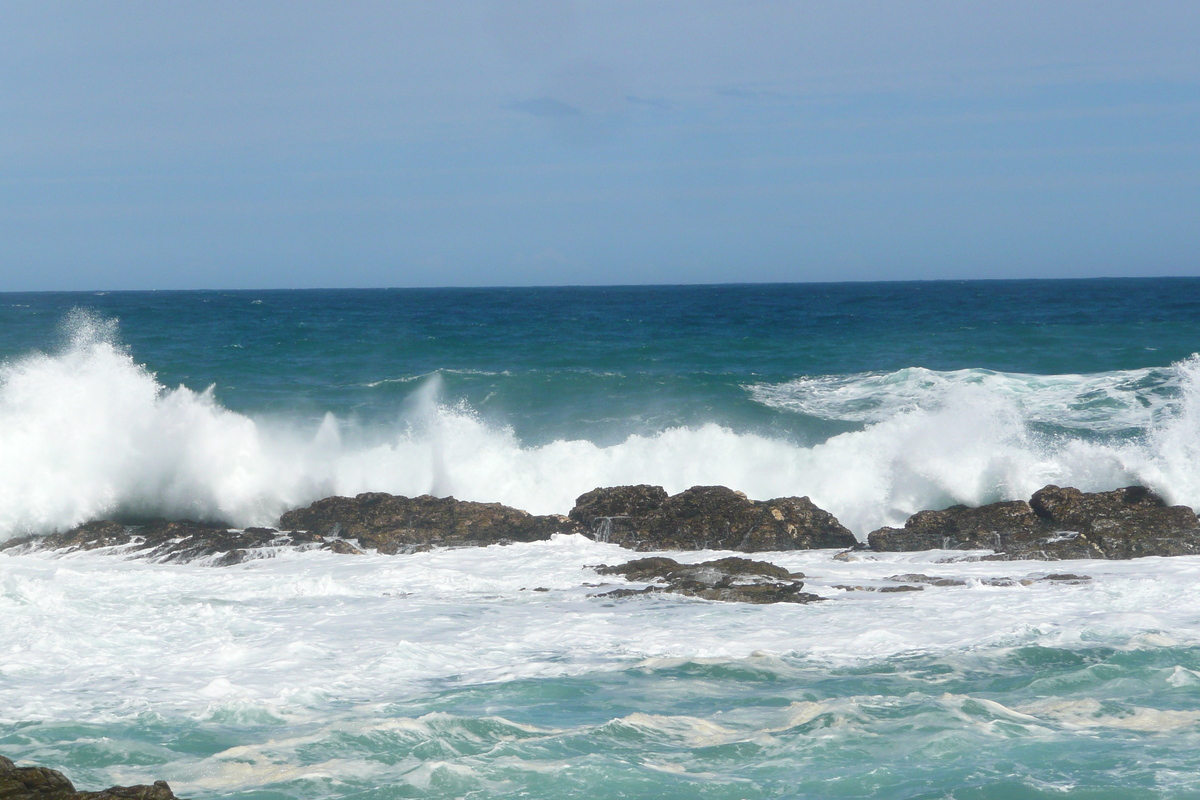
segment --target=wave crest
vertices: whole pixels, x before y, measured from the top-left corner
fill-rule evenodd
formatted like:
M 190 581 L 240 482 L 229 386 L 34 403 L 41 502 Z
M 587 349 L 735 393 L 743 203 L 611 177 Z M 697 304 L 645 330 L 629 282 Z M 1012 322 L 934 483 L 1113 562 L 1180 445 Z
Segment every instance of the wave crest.
M 440 402 L 436 374 L 419 386 L 395 425 L 364 430 L 328 414 L 319 424 L 247 416 L 220 406 L 212 389 L 166 388 L 118 342 L 114 324 L 76 313 L 66 321 L 67 343 L 58 353 L 30 355 L 0 366 L 0 537 L 62 530 L 96 517 L 158 516 L 224 520 L 240 526 L 273 524 L 281 512 L 332 494 L 384 491 L 408 495 L 431 493 L 481 501 L 498 501 L 537 513 L 566 513 L 578 495 L 597 486 L 656 482 L 674 493 L 695 484 L 725 484 L 757 498 L 806 494 L 861 536 L 882 524 L 898 524 L 916 510 L 1024 497 L 1047 483 L 1070 484 L 1089 491 L 1145 482 L 1175 502 L 1200 503 L 1200 357 L 1167 368 L 1090 376 L 1017 377 L 978 370 L 943 374 L 914 370 L 873 377 L 851 376 L 814 383 L 791 382 L 774 395 L 801 408 L 849 408 L 868 425 L 811 447 L 713 424 L 673 428 L 603 447 L 587 440 L 561 440 L 537 447 L 523 446 L 511 429 L 487 425 L 469 407 Z M 1103 389 L 1107 396 L 1164 398 L 1141 406 L 1142 437 L 1099 440 L 1035 430 L 1031 421 L 1101 430 L 1130 425 L 1137 401 L 1121 401 L 1113 411 L 1068 409 L 1057 416 L 1063 397 L 1082 397 Z M 935 382 L 937 402 L 912 401 L 910 387 Z

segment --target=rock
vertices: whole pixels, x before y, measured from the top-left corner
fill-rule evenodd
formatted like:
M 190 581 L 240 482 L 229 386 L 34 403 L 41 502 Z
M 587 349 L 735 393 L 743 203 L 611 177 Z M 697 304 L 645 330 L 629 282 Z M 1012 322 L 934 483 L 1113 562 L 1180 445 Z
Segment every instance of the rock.
M 383 553 L 410 552 L 420 546 L 440 545 L 449 546 L 476 545 L 547 540 L 555 533 L 574 533 L 578 527 L 568 518 L 556 515 L 540 516 L 496 503 L 482 503 L 423 495 L 415 498 L 379 493 L 362 493 L 353 498 L 331 497 L 315 502 L 306 508 L 287 512 L 280 518 L 281 528 L 306 531 L 311 535 L 357 539 L 360 547 L 374 548 Z
M 0 800 L 74 800 L 78 796 L 72 783 L 61 772 L 43 767 L 17 767 L 5 758 L 6 764 L 0 764 Z
M 639 550 L 678 550 L 721 549 L 748 552 L 854 547 L 856 538 L 830 514 L 814 505 L 807 497 L 792 497 L 761 501 L 749 500 L 745 495 L 722 486 L 697 486 L 669 497 L 661 487 L 641 485 L 597 489 L 580 496 L 569 516 L 594 538 Z
M 328 542 L 329 549 L 338 554 L 355 555 L 363 555 L 362 551 L 353 545 L 346 541 L 341 539 L 333 539 Z
M 1037 579 L 1043 581 L 1073 583 L 1084 583 L 1092 580 L 1090 576 L 1084 575 L 1079 575 L 1071 573 L 1059 573 L 1057 574 L 1049 574 Z
M 966 586 L 968 582 L 960 579 L 928 576 L 924 574 L 916 574 L 911 573 L 891 576 L 885 579 L 887 580 L 901 583 L 916 584 L 923 584 L 937 587 L 960 586 Z
M 188 562 L 207 559 L 215 566 L 225 566 L 240 563 L 254 556 L 254 551 L 283 546 L 321 546 L 323 538 L 303 532 L 282 532 L 267 528 L 232 529 L 227 525 L 186 520 L 152 520 L 134 525 L 128 525 L 112 521 L 95 521 L 83 524 L 64 533 L 57 533 L 39 538 L 26 538 L 0 544 L 0 550 L 10 550 L 14 552 L 45 551 L 71 552 L 109 547 L 123 555 L 161 562 Z
M 1092 493 L 1050 485 L 1036 492 L 1029 502 L 1007 501 L 974 508 L 955 506 L 939 511 L 921 511 L 909 518 L 902 529 L 884 527 L 868 535 L 869 546 L 876 551 L 908 551 L 934 549 L 989 549 L 995 551 L 994 559 L 1036 559 L 1051 560 L 1084 558 L 1123 559 L 1151 555 L 1168 556 L 1200 553 L 1200 522 L 1192 510 L 1183 506 L 1170 506 L 1146 487 L 1129 487 L 1108 492 Z
M 672 593 L 718 601 L 763 604 L 783 602 L 806 603 L 822 600 L 819 596 L 802 592 L 803 582 L 794 579 L 789 571 L 774 564 L 737 557 L 730 557 L 694 564 L 681 564 L 673 559 L 661 557 L 647 557 L 616 566 L 601 565 L 596 571 L 605 575 L 623 575 L 628 581 L 645 583 L 663 581 L 666 585 L 655 585 L 642 589 L 619 589 L 598 595 L 604 597 L 623 597 L 659 593 Z
M 178 800 L 165 781 L 156 781 L 153 785 L 117 786 L 97 792 L 77 791 L 71 781 L 62 772 L 44 767 L 18 767 L 10 760 L 0 755 L 0 800 Z
M 166 781 L 155 781 L 153 785 L 117 786 L 98 792 L 79 792 L 77 796 L 81 800 L 177 800 Z
M 640 485 L 597 488 L 578 497 L 574 507 L 568 515 L 573 521 L 590 530 L 594 521 L 605 518 L 621 518 L 644 517 L 659 509 L 668 499 L 668 494 L 661 486 Z
M 995 503 L 977 508 L 958 505 L 939 511 L 920 511 L 909 518 L 903 529 L 882 528 L 868 535 L 868 543 L 872 549 L 882 551 L 917 551 L 935 549 L 1000 549 L 1002 537 L 1014 532 L 1038 530 L 1039 520 L 1028 503 L 1021 501 Z

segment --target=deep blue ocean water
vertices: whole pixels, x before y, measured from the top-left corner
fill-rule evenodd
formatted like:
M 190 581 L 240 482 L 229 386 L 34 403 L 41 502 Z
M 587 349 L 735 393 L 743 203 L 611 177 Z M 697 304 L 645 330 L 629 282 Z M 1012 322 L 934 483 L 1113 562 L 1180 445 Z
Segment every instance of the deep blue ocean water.
M 1045 375 L 1166 367 L 1195 353 L 1200 337 L 1200 279 L 1100 279 L 1073 281 L 995 281 L 703 286 L 65 293 L 0 294 L 0 357 L 12 358 L 59 343 L 63 318 L 73 309 L 86 309 L 120 324 L 120 340 L 168 386 L 215 387 L 221 405 L 244 413 L 319 416 L 326 412 L 390 420 L 413 390 L 412 382 L 441 370 L 446 398 L 465 401 L 488 419 L 512 426 L 523 442 L 537 445 L 563 436 L 613 442 L 631 433 L 712 422 L 744 430 L 828 433 L 816 418 L 802 420 L 754 402 L 743 388 L 748 384 L 784 382 L 798 377 L 890 372 L 916 366 L 939 371 L 978 369 Z
M 683 599 L 598 600 L 588 565 L 623 557 L 610 546 L 566 536 L 548 544 L 355 559 L 320 552 L 283 554 L 230 569 L 130 562 L 105 554 L 0 556 L 0 754 L 65 769 L 84 788 L 165 778 L 191 798 L 591 797 L 1200 798 L 1200 559 L 1057 565 L 947 561 L 938 553 L 838 562 L 831 553 L 766 555 L 806 574 L 826 603 L 791 607 L 743 607 Z M 281 511 L 337 492 L 429 492 L 565 514 L 576 495 L 599 485 L 725 483 L 756 498 L 807 494 L 861 535 L 924 508 L 1024 497 L 1048 482 L 1097 490 L 1144 482 L 1174 502 L 1200 505 L 1200 278 L 673 287 L 0 294 L 0 537 L 64 529 L 87 519 L 124 514 L 206 517 L 236 525 L 271 524 Z M 956 575 L 969 584 L 901 596 L 842 592 L 835 585 L 907 572 Z M 1091 575 L 1087 584 L 994 587 L 982 578 L 1043 574 L 1051 569 Z

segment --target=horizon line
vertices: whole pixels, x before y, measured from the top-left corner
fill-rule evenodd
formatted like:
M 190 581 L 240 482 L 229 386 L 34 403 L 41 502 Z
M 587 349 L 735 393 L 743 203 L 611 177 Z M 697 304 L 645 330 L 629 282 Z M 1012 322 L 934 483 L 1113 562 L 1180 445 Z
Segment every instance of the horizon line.
M 1200 280 L 1200 275 L 1163 275 L 1159 276 L 1119 276 L 988 278 L 930 278 L 786 281 L 760 281 L 697 283 L 593 284 L 515 284 L 416 286 L 329 286 L 307 287 L 209 288 L 79 289 L 32 289 L 0 290 L 0 295 L 23 294 L 112 294 L 191 292 L 314 292 L 337 291 L 457 291 L 561 289 L 739 288 L 748 287 L 811 286 L 918 284 L 1025 283 L 1125 281 Z

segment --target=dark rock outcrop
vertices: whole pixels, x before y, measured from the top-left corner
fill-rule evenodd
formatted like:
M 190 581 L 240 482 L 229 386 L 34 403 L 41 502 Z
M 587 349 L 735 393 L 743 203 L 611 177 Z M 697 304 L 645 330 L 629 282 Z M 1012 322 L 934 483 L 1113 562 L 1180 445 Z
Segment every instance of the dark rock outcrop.
M 32 550 L 70 552 L 110 547 L 125 555 L 162 562 L 188 562 L 209 558 L 214 565 L 222 566 L 240 563 L 252 557 L 255 550 L 288 545 L 297 546 L 325 546 L 323 538 L 303 532 L 282 532 L 267 528 L 231 529 L 226 525 L 181 520 L 175 521 L 157 520 L 131 525 L 106 520 L 86 523 L 63 533 L 50 534 L 44 537 L 14 540 L 0 544 L 0 550 L 19 552 Z
M 722 486 L 697 486 L 670 497 L 661 487 L 639 485 L 596 489 L 579 497 L 569 517 L 595 538 L 639 550 L 667 550 L 723 549 L 749 552 L 854 547 L 856 538 L 830 514 L 814 505 L 807 497 L 792 497 L 761 501 L 749 500 L 745 495 Z
M 975 508 L 956 506 L 939 511 L 921 511 L 909 518 L 902 529 L 884 527 L 868 535 L 869 546 L 875 551 L 910 551 L 934 549 L 993 549 L 996 559 L 1042 559 L 1047 560 L 1095 558 L 1120 560 L 1149 555 L 1170 556 L 1200 553 L 1200 521 L 1190 507 L 1170 506 L 1146 487 L 1129 487 L 1108 492 L 1092 493 L 1050 485 L 1036 492 L 1030 501 L 1006 501 Z
M 683 564 L 666 557 L 648 557 L 613 566 L 603 565 L 595 569 L 602 575 L 623 575 L 629 581 L 642 583 L 663 582 L 641 589 L 619 589 L 598 595 L 604 597 L 624 597 L 660 593 L 671 593 L 717 601 L 765 604 L 782 602 L 805 603 L 822 600 L 819 596 L 802 591 L 804 584 L 798 579 L 805 577 L 773 564 L 737 557 L 731 557 L 694 564 Z
M 575 533 L 578 527 L 569 519 L 558 515 L 540 516 L 496 503 L 481 503 L 427 495 L 411 498 L 383 493 L 364 493 L 353 497 L 330 497 L 316 502 L 306 508 L 287 512 L 280 518 L 282 528 L 306 531 L 311 535 L 357 539 L 360 547 L 374 548 L 383 553 L 409 552 L 421 547 L 476 545 L 546 540 L 556 533 Z
M 10 760 L 0 755 L 0 800 L 178 800 L 165 781 L 156 781 L 153 785 L 117 786 L 97 792 L 77 791 L 71 781 L 59 771 L 43 767 L 18 767 Z

